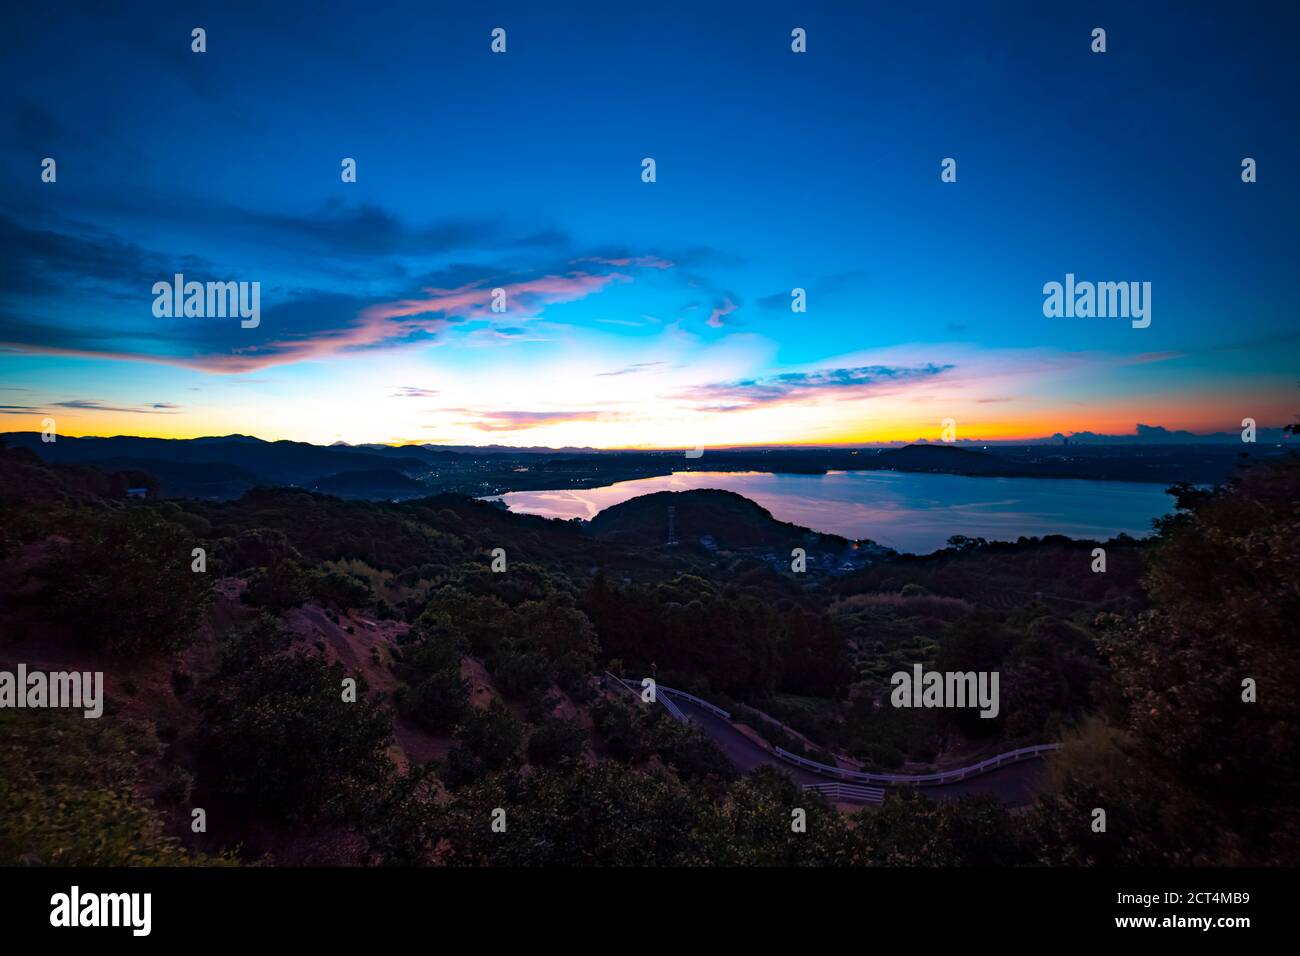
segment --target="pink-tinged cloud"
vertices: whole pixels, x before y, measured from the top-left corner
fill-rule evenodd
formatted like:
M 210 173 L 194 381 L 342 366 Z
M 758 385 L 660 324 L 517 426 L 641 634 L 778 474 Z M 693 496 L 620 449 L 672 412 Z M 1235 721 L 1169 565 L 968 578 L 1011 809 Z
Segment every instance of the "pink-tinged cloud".
M 1187 356 L 1187 352 L 1175 351 L 1166 351 L 1162 352 L 1151 352 L 1139 354 L 1127 360 L 1122 364 L 1148 364 L 1179 359 Z
M 563 276 L 553 275 L 495 286 L 482 282 L 467 284 L 455 289 L 426 288 L 427 298 L 406 299 L 372 306 L 362 311 L 360 329 L 369 333 L 373 342 L 401 336 L 406 332 L 424 328 L 426 321 L 391 321 L 414 319 L 420 316 L 434 316 L 441 320 L 461 320 L 500 317 L 524 318 L 535 317 L 544 305 L 580 300 L 614 282 L 632 281 L 619 273 L 597 274 L 574 272 Z M 495 313 L 491 311 L 494 287 L 505 292 L 505 313 Z
M 736 310 L 737 306 L 728 296 L 721 305 L 714 307 L 706 324 L 711 327 L 716 328 L 720 328 L 724 326 L 723 318 Z
M 618 268 L 650 268 L 658 270 L 666 270 L 674 266 L 673 261 L 652 255 L 621 257 L 616 258 L 593 256 L 573 260 L 574 264 L 583 263 L 593 263 Z
M 926 364 L 913 367 L 879 365 L 785 373 L 758 378 L 696 386 L 677 393 L 673 398 L 708 403 L 711 410 L 738 410 L 743 408 L 780 404 L 818 398 L 855 399 L 889 393 L 903 387 L 918 385 L 950 372 L 956 366 Z
M 610 413 L 592 410 L 576 411 L 523 411 L 504 410 L 477 413 L 477 420 L 471 423 L 478 430 L 488 432 L 498 432 L 530 429 L 552 424 L 585 421 L 597 421 L 606 420 L 611 417 Z
M 213 325 L 185 327 L 183 331 L 190 340 L 177 336 L 178 352 L 157 354 L 121 349 L 108 350 L 49 341 L 41 343 L 0 340 L 0 349 L 84 357 L 127 359 L 233 374 L 247 372 L 270 366 L 322 358 L 350 350 L 391 347 L 429 340 L 456 324 L 474 320 L 511 320 L 517 327 L 503 329 L 499 341 L 524 340 L 517 324 L 540 316 L 545 306 L 579 300 L 617 283 L 633 281 L 619 272 L 600 274 L 577 271 L 562 275 L 552 274 L 511 282 L 485 278 L 451 289 L 427 288 L 423 297 L 369 305 L 349 300 L 346 296 L 299 297 L 264 309 L 259 333 L 267 337 L 231 347 L 226 337 L 230 331 Z M 493 288 L 505 291 L 505 313 L 491 312 Z

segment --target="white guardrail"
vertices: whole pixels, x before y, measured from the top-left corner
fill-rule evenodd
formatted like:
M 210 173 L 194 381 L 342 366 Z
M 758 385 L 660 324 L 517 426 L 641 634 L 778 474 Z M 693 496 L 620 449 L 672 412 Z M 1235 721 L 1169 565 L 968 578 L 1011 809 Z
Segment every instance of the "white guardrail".
M 681 723 L 691 723 L 690 717 L 683 712 L 677 704 L 660 691 L 668 690 L 672 693 L 691 700 L 729 718 L 727 712 L 706 703 L 688 694 L 656 685 L 655 701 L 662 705 L 672 718 Z M 606 671 L 606 676 L 641 701 L 641 694 L 637 684 L 634 680 L 619 678 Z
M 815 791 L 822 794 L 832 800 L 878 805 L 883 803 L 885 796 L 885 792 L 883 788 L 833 782 L 821 784 L 803 784 L 802 791 Z
M 689 693 L 662 685 L 657 685 L 657 696 L 663 692 L 685 699 L 727 721 L 731 721 L 731 713 Z
M 773 747 L 774 754 L 783 761 L 841 781 L 839 793 L 846 794 L 845 799 L 853 799 L 853 787 L 860 784 L 934 786 L 960 781 L 1006 765 L 1037 758 L 1059 749 L 1060 744 L 1053 743 L 1028 746 L 997 755 L 968 766 L 929 774 L 891 774 L 854 771 L 807 759 L 778 746 Z M 731 718 L 730 712 L 687 692 L 657 683 L 656 698 L 675 720 L 685 723 L 691 720 L 668 696 L 681 698 L 729 722 Z M 639 682 L 606 672 L 606 676 L 640 699 Z M 804 789 L 818 789 L 838 786 L 834 783 L 806 785 Z M 873 791 L 878 788 L 857 786 L 858 790 Z
M 671 716 L 680 723 L 690 723 L 689 719 L 681 710 L 668 696 L 662 694 L 656 693 L 656 700 L 661 703 Z
M 675 717 L 680 720 L 690 720 L 671 700 L 664 696 L 664 692 L 688 701 L 727 721 L 731 721 L 731 713 L 709 702 L 689 693 L 660 684 L 656 684 L 656 700 L 663 703 L 666 709 Z M 607 671 L 606 675 L 639 697 L 641 692 L 641 683 L 637 680 L 617 677 Z
M 801 767 L 841 780 L 890 785 L 934 786 L 959 781 L 1005 765 L 1039 757 L 1046 753 L 1060 749 L 1058 743 L 1029 746 L 991 757 L 972 765 L 941 772 L 917 775 L 869 773 L 849 770 L 806 759 L 779 747 L 774 747 L 775 754 L 782 759 Z

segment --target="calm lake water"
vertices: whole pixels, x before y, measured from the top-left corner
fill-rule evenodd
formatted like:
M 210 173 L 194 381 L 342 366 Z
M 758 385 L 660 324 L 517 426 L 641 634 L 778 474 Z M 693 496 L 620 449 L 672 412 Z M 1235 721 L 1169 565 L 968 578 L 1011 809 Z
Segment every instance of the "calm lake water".
M 1123 531 L 1137 538 L 1152 533 L 1152 520 L 1173 511 L 1173 500 L 1159 484 L 1076 480 L 974 477 L 877 471 L 839 471 L 821 475 L 685 472 L 588 489 L 510 492 L 501 497 L 513 511 L 559 518 L 590 518 L 602 510 L 633 497 L 654 492 L 712 488 L 737 492 L 767 508 L 777 519 L 854 539 L 867 538 L 900 551 L 925 554 L 945 546 L 948 536 L 958 534 L 1012 542 L 1019 537 L 1055 534 L 1103 540 Z

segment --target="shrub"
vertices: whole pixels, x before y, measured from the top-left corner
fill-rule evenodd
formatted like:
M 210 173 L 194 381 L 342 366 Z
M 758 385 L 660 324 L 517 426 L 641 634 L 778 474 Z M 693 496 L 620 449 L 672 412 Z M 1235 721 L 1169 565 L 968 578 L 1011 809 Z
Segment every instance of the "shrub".
M 460 676 L 458 670 L 444 670 L 432 673 L 413 686 L 405 685 L 399 688 L 397 699 L 399 711 L 427 730 L 436 733 L 444 733 L 456 726 L 465 714 L 468 703 L 469 686 Z
M 448 755 L 443 781 L 449 787 L 454 788 L 480 780 L 491 772 L 504 769 L 514 761 L 523 740 L 523 727 L 504 706 L 494 700 L 488 710 L 471 710 L 458 729 L 458 742 Z
M 245 603 L 277 613 L 300 606 L 312 597 L 312 578 L 303 567 L 293 560 L 283 560 L 256 573 L 245 590 L 242 598 Z
M 350 575 L 337 571 L 328 571 L 312 575 L 309 585 L 309 590 L 312 596 L 323 605 L 345 611 L 351 608 L 364 608 L 370 606 L 375 599 L 370 586 Z
M 141 656 L 182 648 L 190 642 L 213 598 L 208 576 L 191 571 L 191 551 L 197 541 L 180 526 L 162 519 L 151 508 L 131 506 L 84 514 L 81 534 L 53 565 L 53 579 L 59 583 L 54 612 L 73 623 L 89 640 L 110 653 L 126 656 Z
M 389 715 L 361 694 L 355 704 L 342 701 L 343 668 L 315 656 L 296 654 L 263 658 L 243 672 L 220 680 L 205 702 L 205 719 L 198 745 L 211 772 L 208 785 L 258 811 L 308 817 L 339 806 L 359 782 L 381 779 L 392 767 L 385 752 L 392 735 Z
M 552 717 L 548 719 L 535 729 L 529 739 L 527 751 L 530 762 L 541 766 L 553 767 L 571 764 L 580 757 L 588 736 L 577 723 L 568 719 Z

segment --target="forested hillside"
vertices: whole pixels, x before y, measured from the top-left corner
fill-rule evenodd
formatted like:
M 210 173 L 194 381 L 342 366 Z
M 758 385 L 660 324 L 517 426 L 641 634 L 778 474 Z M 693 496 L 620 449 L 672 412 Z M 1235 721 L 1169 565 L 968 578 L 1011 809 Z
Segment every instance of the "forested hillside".
M 1300 468 L 1295 460 L 1251 468 L 1216 493 L 1180 488 L 1179 508 L 1151 542 L 1032 540 L 1001 546 L 963 538 L 926 559 L 881 555 L 853 574 L 790 570 L 791 548 L 839 550 L 849 543 L 779 523 L 743 497 L 709 492 L 639 498 L 587 526 L 512 514 L 492 504 L 450 494 L 396 504 L 355 502 L 301 490 L 262 488 L 226 503 L 126 499 L 127 476 L 43 463 L 25 450 L 0 449 L 0 665 L 104 671 L 107 701 L 103 718 L 12 710 L 0 711 L 0 861 L 41 863 L 630 864 L 1294 863 L 1300 835 L 1296 705 Z M 659 679 L 717 702 L 781 746 L 875 770 L 944 768 L 1028 742 L 1064 741 L 1037 802 L 1019 814 L 985 797 L 942 802 L 900 791 L 879 808 L 834 807 L 770 769 L 743 777 L 703 734 L 602 680 L 607 671 Z M 890 674 L 913 666 L 1001 672 L 1002 707 L 994 720 L 955 710 L 898 710 L 887 705 Z M 678 544 L 665 543 L 666 506 L 674 501 L 694 531 Z M 1093 808 L 1107 807 L 1111 823 L 1104 835 L 1089 828 Z M 809 811 L 806 834 L 789 827 L 793 807 Z M 505 834 L 489 828 L 496 807 L 511 813 Z M 1107 572 L 1092 571 L 1094 547 L 1107 549 Z M 763 722 L 751 707 L 784 721 L 784 731 Z M 205 810 L 207 829 L 194 832 L 193 809 Z M 1255 702 L 1242 701 L 1244 679 L 1255 684 Z

